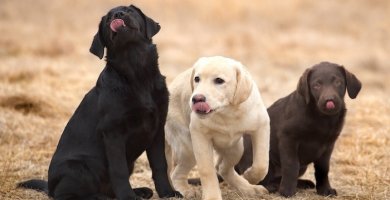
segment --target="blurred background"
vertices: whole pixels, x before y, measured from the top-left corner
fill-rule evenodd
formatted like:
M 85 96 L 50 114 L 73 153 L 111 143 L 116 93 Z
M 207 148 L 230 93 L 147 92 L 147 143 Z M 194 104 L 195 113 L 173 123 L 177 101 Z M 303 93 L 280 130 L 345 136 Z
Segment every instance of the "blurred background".
M 241 61 L 252 74 L 256 81 L 267 106 L 294 90 L 301 75 L 305 69 L 322 61 L 328 61 L 343 65 L 363 82 L 363 88 L 355 100 L 346 99 L 348 111 L 346 122 L 332 158 L 330 178 L 332 185 L 338 190 L 339 196 L 335 199 L 390 199 L 390 175 L 389 169 L 390 157 L 390 95 L 390 0 L 343 0 L 316 1 L 304 0 L 282 1 L 217 0 L 211 1 L 181 0 L 139 0 L 135 1 L 89 0 L 78 1 L 74 0 L 49 1 L 45 0 L 0 0 L 0 199 L 49 199 L 44 195 L 32 191 L 15 189 L 16 182 L 31 178 L 47 178 L 47 168 L 60 136 L 65 125 L 86 92 L 93 87 L 106 62 L 89 53 L 89 48 L 101 18 L 111 7 L 134 4 L 142 9 L 145 14 L 161 24 L 162 30 L 153 38 L 158 47 L 160 68 L 169 83 L 178 74 L 191 66 L 201 56 L 223 55 Z M 143 156 L 138 162 L 131 181 L 136 186 L 153 186 L 147 160 Z M 299 192 L 293 199 L 322 199 L 312 190 Z M 222 184 L 224 199 L 242 199 L 229 186 Z M 257 199 L 282 199 L 277 194 L 261 196 Z M 313 180 L 312 170 L 305 176 Z

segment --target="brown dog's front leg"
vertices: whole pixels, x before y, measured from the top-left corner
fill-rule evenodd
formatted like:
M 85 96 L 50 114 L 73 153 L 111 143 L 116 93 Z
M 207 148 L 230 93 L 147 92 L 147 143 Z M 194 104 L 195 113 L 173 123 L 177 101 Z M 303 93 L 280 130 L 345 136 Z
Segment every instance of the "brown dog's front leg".
M 279 188 L 279 192 L 282 196 L 289 197 L 293 196 L 296 192 L 297 182 L 299 174 L 299 165 L 298 152 L 298 148 L 297 144 L 285 137 L 284 138 L 280 138 L 279 144 L 279 148 L 281 164 L 281 169 L 282 177 L 281 182 Z
M 109 177 L 114 192 L 117 199 L 140 199 L 135 193 L 131 187 L 129 182 L 129 178 L 130 174 L 129 174 L 126 156 L 125 149 L 125 145 L 124 140 L 121 134 L 116 132 L 103 132 L 103 138 L 106 156 L 108 163 L 108 169 Z
M 337 194 L 336 190 L 331 187 L 329 181 L 328 175 L 329 169 L 329 161 L 333 150 L 333 146 L 329 147 L 322 157 L 318 160 L 314 162 L 315 173 L 316 185 L 317 192 L 319 195 L 328 196 L 336 196 Z

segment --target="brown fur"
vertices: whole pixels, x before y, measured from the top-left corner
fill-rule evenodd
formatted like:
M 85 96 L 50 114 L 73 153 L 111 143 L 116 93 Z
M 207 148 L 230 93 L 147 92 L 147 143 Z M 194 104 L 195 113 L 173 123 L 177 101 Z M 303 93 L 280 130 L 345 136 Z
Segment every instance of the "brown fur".
M 271 133 L 270 160 L 268 174 L 260 183 L 266 187 L 269 191 L 274 192 L 279 191 L 280 194 L 286 197 L 294 196 L 297 186 L 301 188 L 311 188 L 315 186 L 318 194 L 326 196 L 332 196 L 337 195 L 336 190 L 331 187 L 328 179 L 329 165 L 331 155 L 336 141 L 342 129 L 346 112 L 344 96 L 347 89 L 350 98 L 355 98 L 361 89 L 361 83 L 355 76 L 343 67 L 336 64 L 326 62 L 322 62 L 306 70 L 301 77 L 296 90 L 289 95 L 280 99 L 268 108 L 268 112 L 271 120 Z M 246 141 L 244 156 L 236 167 L 240 171 L 245 170 L 246 166 L 250 165 L 252 156 L 250 150 L 251 148 L 250 137 L 245 137 Z M 310 163 L 314 163 L 316 183 L 316 185 L 310 181 L 306 180 L 298 180 L 298 177 L 302 176 Z M 326 103 L 331 100 L 335 105 L 334 109 L 330 110 L 326 108 Z

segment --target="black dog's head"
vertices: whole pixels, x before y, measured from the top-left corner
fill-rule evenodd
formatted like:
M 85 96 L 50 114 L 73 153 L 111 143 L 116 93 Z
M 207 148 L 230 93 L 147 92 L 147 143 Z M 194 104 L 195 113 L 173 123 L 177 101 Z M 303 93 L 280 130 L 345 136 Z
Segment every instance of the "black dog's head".
M 160 31 L 160 25 L 150 18 L 145 15 L 140 9 L 132 5 L 128 6 L 120 6 L 112 9 L 104 16 L 103 16 L 99 25 L 99 29 L 94 38 L 92 44 L 90 48 L 90 52 L 97 56 L 101 59 L 104 55 L 104 49 L 106 46 L 108 50 L 112 48 L 120 48 L 130 43 L 145 42 L 151 42 L 152 35 L 153 36 Z
M 314 103 L 320 112 L 327 115 L 331 115 L 336 114 L 345 107 L 344 98 L 346 89 L 350 98 L 354 99 L 358 94 L 361 88 L 361 82 L 357 79 L 355 75 L 346 70 L 343 66 L 327 62 L 322 62 L 306 70 L 300 79 L 297 89 L 298 93 L 303 96 L 307 104 Z

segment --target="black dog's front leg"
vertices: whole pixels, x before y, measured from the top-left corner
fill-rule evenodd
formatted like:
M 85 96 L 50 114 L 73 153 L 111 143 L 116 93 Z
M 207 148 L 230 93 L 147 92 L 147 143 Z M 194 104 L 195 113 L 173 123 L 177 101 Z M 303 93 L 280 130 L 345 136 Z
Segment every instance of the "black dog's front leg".
M 336 196 L 337 194 L 336 190 L 332 188 L 331 187 L 329 181 L 328 175 L 329 169 L 329 163 L 330 159 L 333 149 L 333 144 L 324 154 L 320 159 L 314 162 L 315 173 L 316 183 L 316 188 L 317 192 L 319 195 L 328 196 Z
M 290 142 L 288 138 L 281 138 L 279 142 L 279 148 L 281 164 L 281 169 L 282 177 L 281 182 L 279 188 L 279 192 L 282 196 L 289 197 L 293 196 L 296 192 L 297 182 L 299 174 L 299 167 L 298 148 L 296 144 L 292 141 L 291 140 Z
M 153 142 L 150 146 L 146 151 L 149 162 L 152 172 L 152 178 L 153 178 L 156 190 L 160 198 L 179 197 L 183 197 L 179 192 L 174 190 L 170 184 L 168 177 L 167 167 L 167 163 L 165 155 L 165 138 L 164 125 L 161 125 L 155 138 Z
M 132 189 L 129 182 L 129 174 L 126 157 L 125 144 L 123 137 L 120 133 L 115 132 L 111 131 L 112 132 L 103 132 L 103 138 L 106 156 L 108 163 L 108 167 L 109 179 L 111 182 L 112 188 L 117 199 L 141 199 L 135 193 Z

